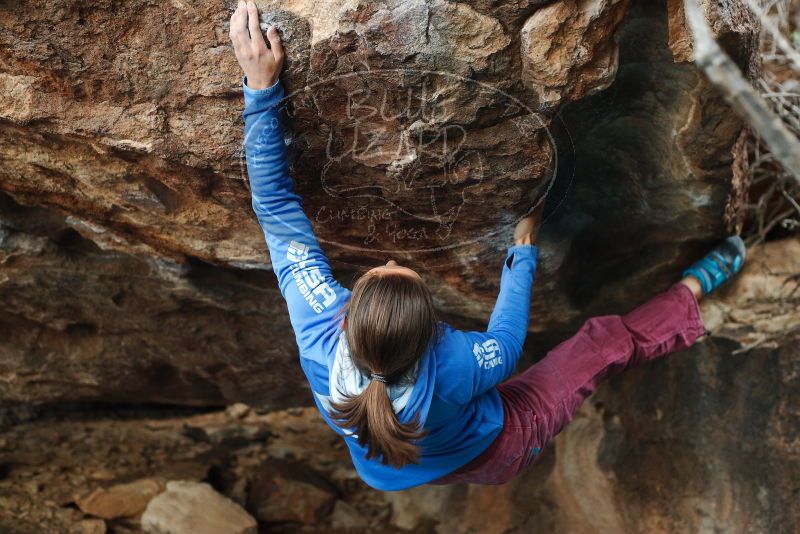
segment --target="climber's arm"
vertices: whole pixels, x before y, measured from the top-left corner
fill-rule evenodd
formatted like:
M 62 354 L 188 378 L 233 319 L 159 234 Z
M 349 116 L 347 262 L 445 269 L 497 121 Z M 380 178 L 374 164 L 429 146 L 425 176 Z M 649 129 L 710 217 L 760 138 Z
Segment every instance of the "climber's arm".
M 482 368 L 477 370 L 473 386 L 473 395 L 482 393 L 506 379 L 514 370 L 520 357 L 528 328 L 532 287 L 534 280 L 539 248 L 535 244 L 541 224 L 544 207 L 543 198 L 530 215 L 520 220 L 514 229 L 514 245 L 508 251 L 501 275 L 500 290 L 485 334 L 481 334 L 480 339 L 473 342 L 472 351 L 477 361 L 483 355 Z M 490 358 L 492 349 L 499 353 L 498 363 L 494 364 Z
M 528 329 L 532 285 L 534 279 L 538 250 L 535 245 L 521 244 L 510 247 L 502 270 L 499 294 L 487 328 L 485 332 L 472 331 L 463 333 L 462 350 L 468 353 L 471 360 L 472 376 L 471 396 L 480 395 L 508 378 L 514 371 L 522 352 L 523 345 Z
M 300 197 L 294 192 L 285 154 L 285 147 L 280 114 L 280 104 L 285 92 L 278 78 L 283 55 L 280 39 L 272 27 L 268 33 L 271 48 L 267 49 L 258 25 L 254 6 L 237 9 L 231 20 L 231 36 L 238 59 L 244 70 L 243 89 L 245 102 L 244 115 L 244 141 L 253 209 L 265 236 L 272 264 L 282 294 L 286 300 L 291 321 L 302 356 L 326 366 L 325 356 L 335 343 L 332 335 L 336 328 L 336 313 L 347 300 L 350 293 L 333 278 L 328 262 L 317 241 L 310 222 L 303 211 Z M 245 21 L 250 18 L 249 32 L 255 39 L 248 37 Z M 258 38 L 264 48 L 258 51 Z M 255 14 L 248 16 L 248 9 L 254 10 Z
M 449 349 L 458 353 L 462 371 L 456 372 L 471 379 L 467 381 L 471 386 L 465 392 L 462 385 L 456 386 L 451 398 L 462 402 L 485 392 L 509 377 L 515 369 L 521 354 L 529 322 L 531 295 L 539 251 L 535 244 L 541 224 L 544 203 L 540 202 L 530 215 L 519 221 L 514 232 L 514 246 L 510 247 L 503 265 L 499 293 L 486 331 L 454 332 L 451 340 L 453 344 Z

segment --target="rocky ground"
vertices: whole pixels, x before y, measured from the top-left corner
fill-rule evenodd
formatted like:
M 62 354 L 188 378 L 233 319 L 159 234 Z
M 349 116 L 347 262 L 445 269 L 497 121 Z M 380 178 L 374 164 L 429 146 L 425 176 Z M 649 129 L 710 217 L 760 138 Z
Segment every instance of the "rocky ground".
M 0 439 L 0 531 L 5 533 L 142 532 L 142 515 L 149 501 L 165 491 L 168 480 L 203 481 L 245 509 L 270 531 L 332 532 L 356 529 L 365 532 L 388 528 L 392 520 L 392 504 L 360 482 L 348 462 L 343 443 L 325 426 L 313 408 L 296 409 L 259 415 L 245 405 L 237 404 L 225 410 L 199 413 L 171 408 L 71 406 L 41 410 L 10 409 L 5 415 L 7 424 L 16 419 L 11 428 L 6 427 Z M 207 494 L 191 513 L 209 522 L 218 512 Z M 216 532 L 238 532 L 229 525 Z

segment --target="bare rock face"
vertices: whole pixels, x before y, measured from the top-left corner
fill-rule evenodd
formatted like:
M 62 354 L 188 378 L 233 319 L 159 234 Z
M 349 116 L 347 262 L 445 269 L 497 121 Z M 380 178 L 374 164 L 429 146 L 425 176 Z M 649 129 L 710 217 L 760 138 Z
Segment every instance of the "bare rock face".
M 741 156 L 740 123 L 676 49 L 683 38 L 673 2 L 585 0 L 456 3 L 443 0 L 292 2 L 259 2 L 265 24 L 277 24 L 286 42 L 287 135 L 294 178 L 322 242 L 344 281 L 389 255 L 423 272 L 446 318 L 458 326 L 474 326 L 487 319 L 498 287 L 500 264 L 515 222 L 548 189 L 549 215 L 543 233 L 531 331 L 559 336 L 590 314 L 624 311 L 668 285 L 685 265 L 724 234 L 735 211 L 732 163 Z M 239 401 L 264 408 L 310 401 L 294 358 L 293 336 L 271 273 L 263 237 L 252 213 L 241 149 L 241 76 L 226 35 L 232 2 L 56 2 L 41 0 L 0 6 L 0 298 L 0 397 L 23 401 L 89 399 L 210 405 Z M 723 4 L 707 12 L 743 67 L 754 68 L 754 28 Z
M 628 0 L 608 0 L 599 2 L 595 0 L 568 0 L 550 4 L 537 10 L 525 23 L 521 31 L 522 80 L 539 98 L 539 106 L 555 107 L 565 102 L 581 98 L 605 88 L 613 81 L 618 63 L 618 53 L 616 30 L 623 19 L 629 4 Z
M 3 388 L 5 398 L 55 401 L 85 398 L 112 401 L 145 400 L 155 402 L 205 405 L 225 403 L 226 398 L 251 398 L 264 407 L 294 402 L 305 395 L 305 380 L 290 355 L 297 352 L 285 308 L 269 272 L 218 269 L 197 260 L 177 264 L 171 261 L 101 249 L 70 226 L 62 215 L 40 207 L 23 208 L 0 193 L 3 216 L 0 226 L 0 255 L 3 304 L 2 316 L 3 334 L 0 373 L 10 378 Z M 264 387 L 266 376 L 272 389 Z

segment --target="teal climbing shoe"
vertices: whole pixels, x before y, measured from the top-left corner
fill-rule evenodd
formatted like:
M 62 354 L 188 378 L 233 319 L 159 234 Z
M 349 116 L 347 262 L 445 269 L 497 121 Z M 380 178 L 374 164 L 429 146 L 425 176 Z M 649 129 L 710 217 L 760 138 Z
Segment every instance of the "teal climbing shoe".
M 746 256 L 745 244 L 739 236 L 734 235 L 729 237 L 713 249 L 705 256 L 683 272 L 684 277 L 691 275 L 699 280 L 704 294 L 708 294 L 741 270 Z

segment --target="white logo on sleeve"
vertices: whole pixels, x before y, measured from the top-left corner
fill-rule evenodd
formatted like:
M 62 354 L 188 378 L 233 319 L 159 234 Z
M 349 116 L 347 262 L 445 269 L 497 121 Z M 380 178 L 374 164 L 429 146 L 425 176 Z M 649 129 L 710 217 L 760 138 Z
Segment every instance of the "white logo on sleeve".
M 291 272 L 299 290 L 312 309 L 318 314 L 335 302 L 337 296 L 329 284 L 324 281 L 324 277 L 318 266 L 314 266 L 314 259 L 309 260 L 309 246 L 296 241 L 291 241 L 287 250 L 286 256 L 292 263 Z
M 309 247 L 302 243 L 293 240 L 291 241 L 287 250 L 287 259 L 293 262 L 298 262 L 306 260 L 308 256 L 309 251 Z
M 498 342 L 494 339 L 489 339 L 481 344 L 476 342 L 473 347 L 473 353 L 479 367 L 487 370 L 503 363 Z

